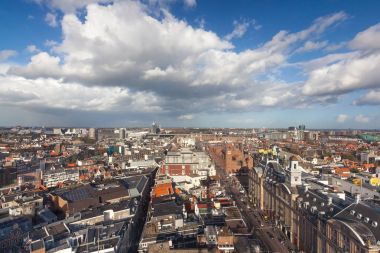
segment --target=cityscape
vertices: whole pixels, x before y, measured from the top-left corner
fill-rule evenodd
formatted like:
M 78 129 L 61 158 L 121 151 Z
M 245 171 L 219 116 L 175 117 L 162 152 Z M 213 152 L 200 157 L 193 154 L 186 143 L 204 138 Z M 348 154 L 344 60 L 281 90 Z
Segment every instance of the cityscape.
M 380 253 L 380 2 L 369 0 L 358 1 L 326 0 L 314 1 L 264 0 L 5 0 L 0 2 L 0 183 L 0 253 L 306 253 Z

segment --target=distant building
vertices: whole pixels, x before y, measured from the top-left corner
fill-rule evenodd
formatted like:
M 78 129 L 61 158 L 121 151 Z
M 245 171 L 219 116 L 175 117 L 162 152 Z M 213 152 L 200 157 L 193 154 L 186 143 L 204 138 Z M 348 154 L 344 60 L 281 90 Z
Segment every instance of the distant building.
M 42 175 L 43 185 L 48 188 L 52 187 L 56 187 L 58 184 L 63 183 L 67 181 L 72 181 L 76 182 L 79 181 L 79 170 L 77 169 L 50 169 L 52 170 L 47 170 L 43 171 Z
M 222 166 L 228 174 L 235 173 L 243 167 L 253 168 L 253 160 L 251 156 L 247 153 L 243 151 L 241 144 L 236 145 L 231 143 L 226 143 L 224 144 L 220 144 L 214 145 L 209 148 L 210 152 L 213 156 L 213 158 L 220 162 Z
M 306 128 L 306 126 L 304 125 L 299 125 L 298 130 L 304 131 Z
M 179 151 L 173 152 L 168 152 L 165 158 L 165 161 L 161 167 L 160 172 L 161 174 L 165 174 L 173 177 L 175 181 L 180 181 L 187 180 L 183 177 L 188 176 L 194 177 L 197 176 L 203 177 L 205 180 L 208 176 L 212 176 L 216 175 L 215 166 L 208 155 L 204 152 L 193 152 L 191 149 L 184 148 Z
M 95 133 L 97 133 L 95 128 L 90 128 L 88 132 L 88 138 L 94 140 L 98 139 L 97 138 L 97 134 Z
M 151 133 L 154 134 L 159 134 L 161 132 L 160 125 L 158 123 L 154 122 L 153 121 L 151 128 Z
M 126 129 L 124 128 L 120 128 L 119 131 L 119 139 L 124 140 L 126 137 Z

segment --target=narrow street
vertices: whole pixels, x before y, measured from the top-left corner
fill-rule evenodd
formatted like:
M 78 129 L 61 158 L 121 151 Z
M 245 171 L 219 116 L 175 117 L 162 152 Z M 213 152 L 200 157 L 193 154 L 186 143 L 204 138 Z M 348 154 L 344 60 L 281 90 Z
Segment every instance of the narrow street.
M 286 242 L 278 231 L 275 231 L 274 227 L 270 224 L 264 221 L 261 216 L 259 210 L 255 210 L 248 206 L 247 205 L 247 197 L 239 191 L 237 183 L 236 184 L 237 179 L 232 176 L 228 176 L 224 170 L 220 165 L 216 166 L 218 175 L 220 175 L 222 184 L 225 185 L 226 195 L 231 197 L 235 202 L 236 206 L 238 207 L 242 214 L 243 218 L 247 225 L 251 230 L 252 234 L 262 241 L 262 242 L 266 247 L 268 249 L 261 252 L 275 252 L 280 253 L 291 252 L 286 245 Z

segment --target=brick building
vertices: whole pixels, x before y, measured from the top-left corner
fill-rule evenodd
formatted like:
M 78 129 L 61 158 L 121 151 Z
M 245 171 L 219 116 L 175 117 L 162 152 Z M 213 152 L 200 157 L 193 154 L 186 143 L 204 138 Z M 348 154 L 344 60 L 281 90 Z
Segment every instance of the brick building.
M 228 174 L 237 172 L 240 168 L 244 167 L 253 168 L 253 158 L 246 152 L 244 152 L 242 144 L 226 143 L 220 143 L 214 144 L 209 146 L 209 151 L 211 155 L 218 165 L 222 166 Z

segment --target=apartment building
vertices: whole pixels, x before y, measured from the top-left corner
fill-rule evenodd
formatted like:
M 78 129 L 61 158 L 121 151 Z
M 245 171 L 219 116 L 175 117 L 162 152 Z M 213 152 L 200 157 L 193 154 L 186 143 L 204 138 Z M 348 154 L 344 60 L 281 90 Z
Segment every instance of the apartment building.
M 292 156 L 285 168 L 278 163 L 274 156 L 272 160 L 264 159 L 256 162 L 257 166 L 249 171 L 249 195 L 251 203 L 262 211 L 264 218 L 280 229 L 297 248 L 301 252 L 324 253 L 348 252 L 353 253 L 367 253 L 380 252 L 380 232 L 378 225 L 380 214 L 380 206 L 377 200 L 361 200 L 358 193 L 355 198 L 342 197 L 340 192 L 335 189 L 322 184 L 315 184 L 313 180 L 300 169 L 297 157 Z

